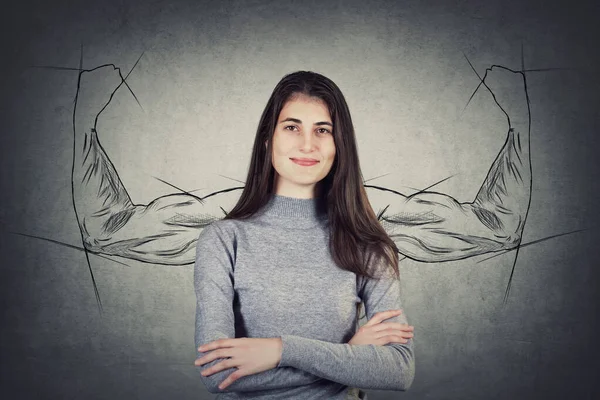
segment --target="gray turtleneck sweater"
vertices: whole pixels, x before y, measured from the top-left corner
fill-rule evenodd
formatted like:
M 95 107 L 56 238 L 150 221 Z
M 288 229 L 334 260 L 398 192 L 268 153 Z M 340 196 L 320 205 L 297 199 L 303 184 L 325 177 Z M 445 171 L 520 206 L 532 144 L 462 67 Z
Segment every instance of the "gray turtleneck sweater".
M 197 302 L 195 333 L 196 347 L 221 338 L 264 338 L 281 337 L 283 345 L 281 360 L 276 368 L 260 373 L 242 377 L 223 390 L 217 386 L 236 369 L 231 368 L 201 379 L 210 393 L 221 393 L 217 399 L 365 399 L 367 395 L 361 389 L 406 390 L 413 382 L 415 368 L 412 338 L 406 344 L 392 343 L 384 346 L 347 344 L 358 328 L 358 305 L 363 301 L 367 318 L 372 318 L 376 312 L 402 308 L 399 281 L 390 275 L 379 280 L 361 277 L 334 264 L 328 248 L 329 233 L 326 214 L 317 209 L 315 199 L 302 199 L 273 195 L 267 205 L 248 220 L 217 220 L 203 230 L 198 239 L 194 279 Z M 385 321 L 408 323 L 403 314 Z M 197 368 L 201 371 L 221 361 L 218 359 Z M 207 353 L 197 352 L 198 358 Z

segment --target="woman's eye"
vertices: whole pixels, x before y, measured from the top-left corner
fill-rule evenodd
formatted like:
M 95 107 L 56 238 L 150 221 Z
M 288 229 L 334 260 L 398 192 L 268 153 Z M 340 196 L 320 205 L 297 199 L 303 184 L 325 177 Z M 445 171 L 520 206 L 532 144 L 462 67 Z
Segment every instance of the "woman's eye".
M 292 131 L 297 127 L 292 125 L 290 126 L 286 126 L 284 129 Z
M 319 128 L 318 131 L 320 133 L 331 133 L 328 129 L 324 128 Z

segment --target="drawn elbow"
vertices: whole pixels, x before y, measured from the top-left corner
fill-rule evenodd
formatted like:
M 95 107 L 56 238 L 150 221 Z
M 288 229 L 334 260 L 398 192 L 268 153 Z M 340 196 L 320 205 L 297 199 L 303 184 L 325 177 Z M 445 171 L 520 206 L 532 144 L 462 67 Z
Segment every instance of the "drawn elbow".
M 83 240 L 84 247 L 91 252 L 98 253 L 104 253 L 109 246 L 115 242 L 115 234 L 121 230 L 125 226 L 135 213 L 143 210 L 143 208 L 138 206 L 133 206 L 119 211 L 113 212 L 108 216 L 102 215 L 101 217 L 95 216 L 83 216 L 79 225 Z
M 521 242 L 521 236 L 520 232 L 510 232 L 503 235 L 503 246 L 504 250 L 510 250 L 517 247 Z
M 110 243 L 111 237 L 103 230 L 99 226 L 97 219 L 91 218 L 83 218 L 80 224 L 80 230 L 82 237 L 83 245 L 85 249 L 93 253 L 104 253 L 105 247 L 107 243 Z
M 97 238 L 93 236 L 89 235 L 84 235 L 83 238 L 83 244 L 86 250 L 87 250 L 93 253 L 103 253 L 104 248 L 100 240 Z

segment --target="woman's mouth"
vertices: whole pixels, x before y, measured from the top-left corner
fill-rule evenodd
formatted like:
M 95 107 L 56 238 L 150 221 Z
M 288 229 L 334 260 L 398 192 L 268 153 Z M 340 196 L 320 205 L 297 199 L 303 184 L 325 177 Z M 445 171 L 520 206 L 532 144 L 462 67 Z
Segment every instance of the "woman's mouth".
M 303 166 L 311 166 L 316 164 L 320 161 L 309 159 L 299 159 L 291 158 L 292 161 L 297 164 Z

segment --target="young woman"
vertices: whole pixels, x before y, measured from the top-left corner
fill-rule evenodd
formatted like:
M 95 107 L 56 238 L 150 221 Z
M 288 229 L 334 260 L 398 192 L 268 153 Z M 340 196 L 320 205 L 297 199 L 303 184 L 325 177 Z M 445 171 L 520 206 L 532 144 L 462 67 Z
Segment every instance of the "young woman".
M 397 248 L 379 222 L 368 200 L 363 184 L 352 120 L 344 97 L 333 81 L 317 73 L 301 71 L 286 76 L 277 84 L 262 115 L 256 135 L 245 187 L 236 205 L 223 220 L 213 222 L 202 231 L 196 244 L 195 287 L 197 298 L 196 329 L 197 361 L 203 382 L 211 393 L 227 392 L 217 398 L 250 399 L 365 399 L 363 389 L 407 390 L 414 379 L 413 331 L 401 309 Z M 368 322 L 358 330 L 358 307 L 363 302 Z
M 72 182 L 73 204 L 86 253 L 119 256 L 153 264 L 176 265 L 196 263 L 197 319 L 196 342 L 203 345 L 198 363 L 206 376 L 203 380 L 212 392 L 226 391 L 229 397 L 292 398 L 312 397 L 312 392 L 356 393 L 346 387 L 407 389 L 413 377 L 412 339 L 404 316 L 385 312 L 399 308 L 396 248 L 406 257 L 423 262 L 451 261 L 488 253 L 518 250 L 529 209 L 532 183 L 530 141 L 531 120 L 525 73 L 494 65 L 487 69 L 478 87 L 486 87 L 508 123 L 507 136 L 473 201 L 461 202 L 445 194 L 424 189 L 408 196 L 386 189 L 393 197 L 376 219 L 367 199 L 361 177 L 351 119 L 342 94 L 331 81 L 317 74 L 302 72 L 285 77 L 276 88 L 262 117 L 256 137 L 250 170 L 237 206 L 222 220 L 207 209 L 208 203 L 221 201 L 215 195 L 240 188 L 231 188 L 199 197 L 187 191 L 160 196 L 147 204 L 135 204 L 99 140 L 97 121 L 120 87 L 132 91 L 118 67 L 108 64 L 79 72 L 73 117 L 73 151 Z M 363 301 L 369 322 L 355 333 L 356 304 Z M 94 284 L 99 308 L 101 300 Z

